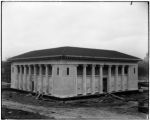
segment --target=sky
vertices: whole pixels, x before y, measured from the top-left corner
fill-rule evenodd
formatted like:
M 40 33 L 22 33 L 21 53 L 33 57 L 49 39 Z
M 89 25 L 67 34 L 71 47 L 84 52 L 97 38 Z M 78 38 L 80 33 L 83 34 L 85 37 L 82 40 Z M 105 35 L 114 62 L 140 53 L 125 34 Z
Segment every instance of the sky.
M 147 2 L 132 2 L 132 6 L 130 2 L 3 2 L 2 7 L 2 60 L 5 60 L 11 57 L 27 52 L 34 50 L 53 48 L 58 47 L 65 46 L 69 46 L 89 48 L 103 49 L 114 50 L 141 58 L 145 57 L 148 50 L 148 6 Z

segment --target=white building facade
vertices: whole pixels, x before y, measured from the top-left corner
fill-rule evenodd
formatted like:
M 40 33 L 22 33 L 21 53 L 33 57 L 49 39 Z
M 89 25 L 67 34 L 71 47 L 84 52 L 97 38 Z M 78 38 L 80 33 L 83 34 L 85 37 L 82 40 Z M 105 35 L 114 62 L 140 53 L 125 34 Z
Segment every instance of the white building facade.
M 82 96 L 107 93 L 126 91 L 138 90 L 138 66 L 137 62 L 140 59 L 136 58 L 132 59 L 128 58 L 112 58 L 96 57 L 94 58 L 89 56 L 85 56 L 84 52 L 87 53 L 86 48 L 82 48 L 80 53 L 84 56 L 70 55 L 68 53 L 63 52 L 63 56 L 60 52 L 60 55 L 56 54 L 56 55 L 45 56 L 41 56 L 37 57 L 38 56 L 27 57 L 19 58 L 18 56 L 10 59 L 11 63 L 11 88 L 20 90 L 33 92 L 56 97 L 63 98 L 74 97 L 79 95 Z M 81 49 L 77 48 L 70 49 L 73 47 L 62 47 L 67 51 L 71 49 L 73 54 L 77 52 L 72 50 L 76 49 Z M 54 52 L 55 51 L 61 48 L 55 48 Z M 47 52 L 51 53 L 51 48 Z M 38 51 L 34 51 L 34 53 L 38 53 Z M 93 55 L 95 50 L 90 50 L 93 51 Z M 28 55 L 29 53 L 25 53 Z

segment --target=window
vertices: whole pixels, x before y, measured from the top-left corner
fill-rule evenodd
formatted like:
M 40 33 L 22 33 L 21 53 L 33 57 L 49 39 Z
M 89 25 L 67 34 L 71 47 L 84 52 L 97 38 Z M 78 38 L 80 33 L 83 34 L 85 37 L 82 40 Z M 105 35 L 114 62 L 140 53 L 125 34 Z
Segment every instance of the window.
M 128 67 L 125 67 L 125 74 L 128 74 Z
M 67 75 L 69 75 L 69 68 L 67 68 Z
M 59 68 L 57 68 L 57 75 L 59 75 Z
M 135 67 L 134 69 L 134 75 L 135 73 Z

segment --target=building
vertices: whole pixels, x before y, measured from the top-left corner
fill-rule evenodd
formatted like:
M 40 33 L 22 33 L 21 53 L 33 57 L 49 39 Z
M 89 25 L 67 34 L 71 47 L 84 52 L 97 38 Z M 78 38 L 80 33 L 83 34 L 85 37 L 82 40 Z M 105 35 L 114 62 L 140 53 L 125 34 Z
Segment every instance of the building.
M 89 94 L 93 95 L 94 94 L 102 94 L 108 92 L 108 93 L 126 91 L 138 90 L 138 65 L 137 63 L 140 59 L 136 57 L 115 51 L 109 50 L 104 50 L 84 48 L 72 47 L 58 47 L 60 48 L 55 48 L 28 52 L 11 58 L 8 60 L 11 61 L 11 88 L 27 91 L 36 92 L 49 96 L 53 96 L 61 98 L 74 97 L 80 95 L 84 96 Z

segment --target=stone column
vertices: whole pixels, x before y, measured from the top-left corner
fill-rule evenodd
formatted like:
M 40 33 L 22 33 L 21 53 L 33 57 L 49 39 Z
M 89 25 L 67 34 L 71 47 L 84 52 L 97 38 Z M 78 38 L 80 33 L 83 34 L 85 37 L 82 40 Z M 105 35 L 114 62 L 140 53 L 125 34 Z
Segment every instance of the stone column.
M 136 76 L 135 74 L 136 77 L 137 82 L 138 80 L 138 65 L 139 64 L 135 65 L 135 72 Z
M 34 73 L 34 92 L 37 92 L 37 84 L 38 86 L 37 82 L 38 83 L 37 81 L 36 70 L 36 65 L 33 65 Z
M 107 89 L 108 87 L 108 92 L 111 92 L 111 69 L 112 65 L 109 65 L 108 68 L 108 86 Z
M 85 96 L 87 92 L 86 86 L 87 82 L 86 81 L 86 66 L 88 65 L 84 64 L 83 67 L 83 85 L 82 92 Z
M 19 85 L 20 87 L 18 88 L 22 89 L 22 82 L 23 84 L 22 79 L 22 66 L 20 64 L 20 78 Z
M 52 84 L 50 88 L 49 86 L 49 91 L 50 89 L 52 96 L 54 93 L 54 77 L 56 74 L 55 75 L 55 70 L 54 66 L 55 68 L 54 64 L 51 64 L 52 68 Z
M 42 66 L 43 65 L 39 64 L 39 76 L 40 78 L 38 82 L 39 88 L 39 92 L 42 93 L 43 91 L 43 87 L 41 86 L 43 86 L 42 73 Z
M 20 77 L 21 79 L 20 74 L 21 76 L 20 71 L 20 65 L 18 65 L 18 71 L 19 69 L 18 78 L 18 89 L 20 89 Z
M 27 68 L 26 70 L 26 65 L 23 65 L 24 69 L 24 73 L 23 82 L 23 90 L 26 90 L 27 78 L 26 80 L 27 77 L 25 76 L 27 76 L 26 72 Z
M 115 79 L 114 84 L 115 82 L 114 86 L 116 92 L 117 91 L 117 87 L 118 77 L 118 65 L 116 65 L 115 70 Z
M 92 64 L 92 91 L 93 95 L 95 92 L 95 66 L 97 65 Z
M 28 81 L 27 88 L 30 92 L 32 86 L 31 75 L 31 67 L 32 66 L 28 65 L 29 70 L 28 68 L 29 72 L 28 70 Z
M 14 68 L 15 78 L 14 84 L 15 86 L 13 87 L 18 88 L 18 68 L 16 64 Z
M 100 73 L 99 72 L 100 76 L 100 81 L 99 84 L 100 82 L 99 88 L 99 92 L 102 93 L 103 93 L 103 65 L 100 65 L 99 71 Z
M 130 79 L 131 75 L 131 69 L 130 71 L 131 66 L 129 64 L 128 67 L 128 72 L 127 85 L 127 90 L 131 89 L 130 88 L 130 84 L 129 83 L 131 82 L 129 82 L 131 78 Z
M 49 85 L 48 72 L 48 66 L 49 65 L 45 64 L 45 70 L 46 82 L 46 94 L 50 93 L 49 92 Z
M 123 83 L 124 81 L 124 70 L 125 66 L 123 65 L 122 64 L 122 71 L 121 69 L 122 73 L 121 86 L 121 90 L 124 90 L 124 86 L 123 88 L 124 85 Z
M 75 95 L 79 94 L 78 93 L 78 89 L 77 86 L 78 88 L 77 84 L 78 83 L 77 79 L 78 81 L 77 76 L 77 69 L 78 65 L 75 65 L 74 78 L 75 76 Z

